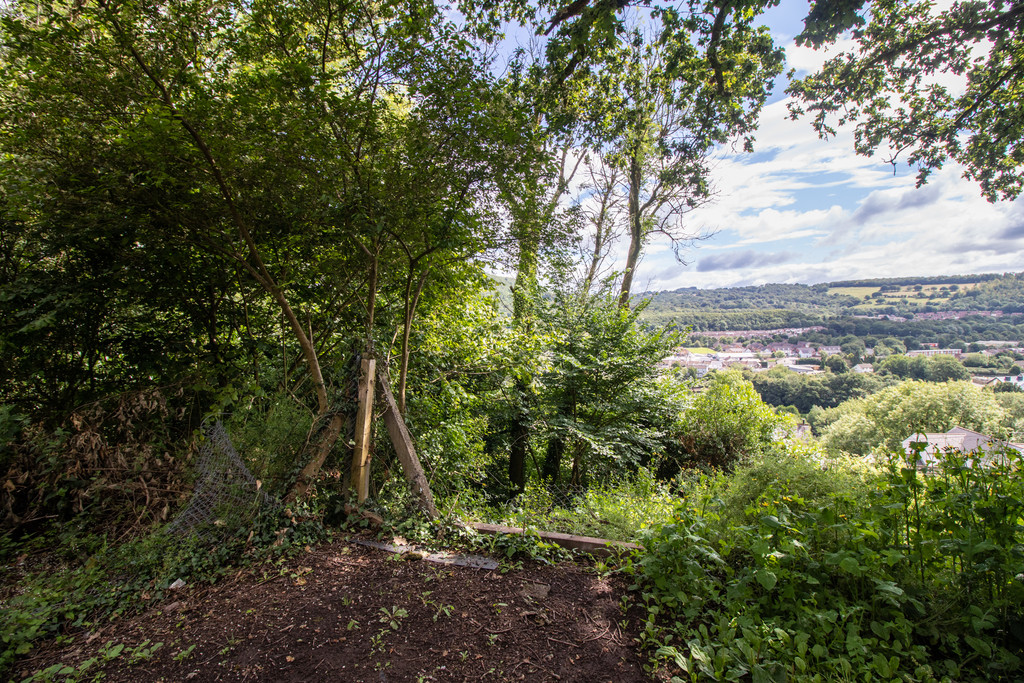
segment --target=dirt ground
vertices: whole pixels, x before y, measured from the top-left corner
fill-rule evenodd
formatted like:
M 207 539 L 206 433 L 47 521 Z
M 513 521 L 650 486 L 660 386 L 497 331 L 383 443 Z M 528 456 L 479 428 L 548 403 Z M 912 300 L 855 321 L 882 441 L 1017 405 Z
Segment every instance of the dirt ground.
M 622 581 L 603 579 L 586 567 L 568 564 L 549 566 L 530 564 L 507 572 L 434 564 L 343 540 L 309 550 L 270 575 L 265 568 L 241 572 L 212 586 L 188 586 L 169 592 L 169 597 L 137 617 L 113 622 L 96 632 L 76 634 L 70 642 L 44 645 L 15 669 L 25 676 L 59 662 L 73 666 L 123 643 L 120 652 L 104 664 L 105 681 L 124 682 L 155 681 L 373 681 L 579 681 L 587 683 L 649 681 L 635 646 L 636 627 L 621 612 Z M 150 652 L 153 642 L 163 645 Z

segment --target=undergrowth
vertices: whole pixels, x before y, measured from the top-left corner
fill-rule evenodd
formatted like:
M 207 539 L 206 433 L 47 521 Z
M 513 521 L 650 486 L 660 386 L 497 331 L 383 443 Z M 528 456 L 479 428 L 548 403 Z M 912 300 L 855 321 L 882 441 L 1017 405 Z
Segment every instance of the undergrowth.
M 5 548 L 6 562 L 14 552 L 25 552 L 45 546 L 90 549 L 84 562 L 75 563 L 69 560 L 58 571 L 48 570 L 28 574 L 16 585 L 0 611 L 0 676 L 6 675 L 20 657 L 29 653 L 41 639 L 69 637 L 76 630 L 97 628 L 109 620 L 140 611 L 165 597 L 172 583 L 179 580 L 189 584 L 212 583 L 233 568 L 243 565 L 276 560 L 327 538 L 328 532 L 317 518 L 292 515 L 266 507 L 251 525 L 221 534 L 215 542 L 203 541 L 194 535 L 182 537 L 159 531 L 125 543 L 111 543 L 106 537 L 82 533 L 76 535 L 56 530 Z
M 840 462 L 825 465 L 802 457 L 776 456 L 739 468 L 735 474 L 706 477 L 695 483 L 671 522 L 651 531 L 645 540 L 646 552 L 627 568 L 645 615 L 642 639 L 657 664 L 673 670 L 678 680 L 911 681 L 1015 680 L 1019 676 L 1024 638 L 1024 526 L 1024 485 L 1020 478 L 1020 455 L 992 468 L 970 468 L 962 455 L 948 454 L 937 472 L 926 476 L 897 456 L 877 474 Z
M 542 482 L 529 482 L 523 492 L 504 505 L 488 505 L 463 494 L 450 513 L 466 521 L 482 521 L 516 527 L 574 534 L 623 541 L 635 541 L 644 530 L 671 519 L 676 499 L 669 484 L 659 481 L 650 470 L 641 468 L 635 474 L 604 484 L 597 484 L 582 490 L 553 490 Z

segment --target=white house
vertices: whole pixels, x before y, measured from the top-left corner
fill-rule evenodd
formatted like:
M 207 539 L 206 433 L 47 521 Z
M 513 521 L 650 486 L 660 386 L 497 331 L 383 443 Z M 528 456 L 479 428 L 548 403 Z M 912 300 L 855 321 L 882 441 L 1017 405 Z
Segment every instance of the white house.
M 925 471 L 935 468 L 939 461 L 940 454 L 953 451 L 974 456 L 967 460 L 967 465 L 972 467 L 976 464 L 983 466 L 989 466 L 1003 457 L 1000 453 L 1009 448 L 1023 453 L 1021 445 L 1005 442 L 984 434 L 957 426 L 944 433 L 919 433 L 905 439 L 902 444 L 905 453 L 911 457 L 915 451 L 914 444 L 924 443 L 924 448 L 920 452 L 916 464 L 917 468 Z
M 931 357 L 941 355 L 949 355 L 959 358 L 962 354 L 963 349 L 949 349 L 928 348 L 924 349 L 908 351 L 906 356 L 920 356 Z

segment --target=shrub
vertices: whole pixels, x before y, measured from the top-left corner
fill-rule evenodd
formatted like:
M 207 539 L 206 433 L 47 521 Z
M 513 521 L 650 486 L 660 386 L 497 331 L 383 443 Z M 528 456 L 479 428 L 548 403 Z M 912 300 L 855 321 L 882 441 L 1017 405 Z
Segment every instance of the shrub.
M 700 465 L 729 470 L 742 459 L 764 453 L 771 443 L 776 429 L 783 424 L 786 418 L 782 418 L 763 402 L 751 383 L 734 372 L 715 373 L 710 383 L 697 397 L 689 408 L 682 414 L 678 428 L 679 439 L 684 453 L 684 460 L 680 465 Z
M 1020 667 L 1024 557 L 1024 483 L 1020 479 L 1021 456 L 1012 454 L 992 468 L 967 467 L 963 454 L 947 454 L 936 475 L 925 478 L 896 455 L 879 474 L 841 462 L 824 469 L 817 461 L 784 460 L 759 462 L 695 487 L 670 523 L 653 531 L 645 541 L 645 553 L 629 568 L 646 615 L 642 638 L 659 664 L 677 667 L 692 680 L 900 680 L 909 681 L 1014 679 Z

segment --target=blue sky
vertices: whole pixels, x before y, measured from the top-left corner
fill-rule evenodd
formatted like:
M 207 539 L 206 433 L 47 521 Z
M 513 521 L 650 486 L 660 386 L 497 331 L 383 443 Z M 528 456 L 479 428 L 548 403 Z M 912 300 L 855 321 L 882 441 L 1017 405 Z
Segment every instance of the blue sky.
M 704 288 L 771 283 L 813 283 L 860 278 L 943 275 L 1024 270 L 1024 201 L 990 204 L 981 197 L 977 185 L 961 178 L 962 169 L 952 163 L 933 175 L 927 186 L 915 189 L 916 171 L 901 164 L 896 170 L 884 160 L 884 151 L 872 159 L 854 154 L 852 129 L 840 130 L 835 140 L 819 141 L 808 120 L 789 121 L 783 79 L 779 80 L 774 97 L 763 111 L 754 155 L 736 154 L 725 148 L 717 156 L 712 180 L 718 191 L 717 201 L 686 216 L 691 230 L 715 233 L 686 252 L 684 265 L 677 262 L 667 243 L 651 243 L 635 278 L 635 290 L 658 290 L 692 286 Z M 785 0 L 765 17 L 779 44 L 786 46 L 788 66 L 801 75 L 819 66 L 826 56 L 793 44 L 809 4 L 804 0 Z

